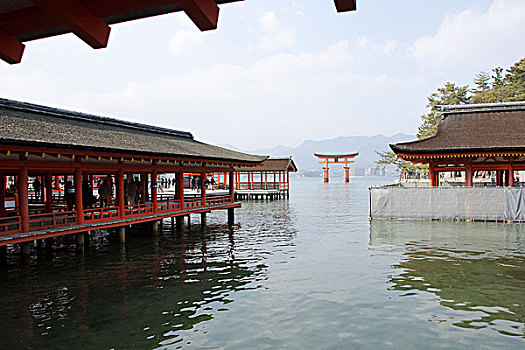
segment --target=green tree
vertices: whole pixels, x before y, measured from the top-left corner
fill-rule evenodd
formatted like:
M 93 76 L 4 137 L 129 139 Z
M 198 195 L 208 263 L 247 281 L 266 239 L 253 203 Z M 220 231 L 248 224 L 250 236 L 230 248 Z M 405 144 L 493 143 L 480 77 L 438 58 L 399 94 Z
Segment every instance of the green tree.
M 462 86 L 458 86 L 454 83 L 446 82 L 443 87 L 439 88 L 427 98 L 428 102 L 427 106 L 431 110 L 426 114 L 421 116 L 422 124 L 418 127 L 418 131 L 417 135 L 418 139 L 422 139 L 434 136 L 436 132 L 440 106 L 447 105 L 468 104 L 470 99 L 468 95 L 469 89 L 469 85 Z
M 392 165 L 396 166 L 400 173 L 401 178 L 406 172 L 426 171 L 428 167 L 427 165 L 415 165 L 408 161 L 404 161 L 398 158 L 394 152 L 390 151 L 380 152 L 382 151 L 375 151 L 379 158 L 376 162 L 376 166 L 375 171 L 382 170 L 384 171 L 388 166 Z
M 422 139 L 434 136 L 436 134 L 439 115 L 440 106 L 444 105 L 459 104 L 465 104 L 469 102 L 469 98 L 468 94 L 469 90 L 469 85 L 459 86 L 450 82 L 446 82 L 443 87 L 439 88 L 427 98 L 428 102 L 427 107 L 431 110 L 426 114 L 421 116 L 422 123 L 418 128 L 417 139 Z M 429 166 L 425 165 L 416 165 L 399 159 L 394 152 L 390 151 L 381 152 L 375 151 L 379 158 L 376 162 L 376 170 L 383 170 L 389 165 L 394 165 L 400 172 L 400 177 L 409 172 L 423 171 Z
M 489 90 L 492 87 L 490 86 L 491 76 L 487 73 L 481 70 L 476 76 L 474 80 L 474 84 L 476 85 L 476 90 L 475 88 L 474 92 L 480 92 Z
M 493 89 L 495 89 L 503 87 L 504 83 L 503 68 L 499 67 L 497 67 L 493 69 L 494 74 L 492 77 L 493 81 L 492 86 Z
M 475 103 L 488 103 L 518 101 L 525 101 L 525 57 L 504 71 L 502 67 L 497 67 L 492 70 L 493 74 L 492 76 L 482 71 L 475 76 L 474 83 L 476 88 L 470 91 L 468 85 L 462 86 L 458 86 L 450 82 L 445 83 L 443 87 L 438 88 L 437 91 L 428 96 L 428 102 L 427 107 L 431 110 L 426 114 L 421 116 L 422 123 L 418 128 L 417 139 L 423 139 L 436 135 L 440 106 L 445 105 L 449 105 Z M 417 166 L 401 160 L 391 151 L 381 152 L 375 152 L 380 157 L 376 162 L 376 171 L 380 169 L 385 169 L 389 165 L 395 165 L 400 171 L 401 175 L 408 171 L 415 171 L 424 169 L 426 166 Z

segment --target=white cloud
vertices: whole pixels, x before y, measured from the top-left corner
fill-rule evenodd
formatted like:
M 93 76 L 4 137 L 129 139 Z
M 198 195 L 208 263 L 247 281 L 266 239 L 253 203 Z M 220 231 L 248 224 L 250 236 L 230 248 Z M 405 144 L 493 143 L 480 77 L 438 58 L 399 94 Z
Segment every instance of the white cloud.
M 169 45 L 171 53 L 177 56 L 186 53 L 190 49 L 194 47 L 202 46 L 203 42 L 203 34 L 196 29 L 189 29 L 183 29 L 176 32 L 170 41 Z
M 475 62 L 482 60 L 488 65 L 501 65 L 502 59 L 512 54 L 511 60 L 517 52 L 525 52 L 525 40 L 523 39 L 525 31 L 525 0 L 495 0 L 486 12 L 482 12 L 470 9 L 455 15 L 446 16 L 438 32 L 434 35 L 422 37 L 413 44 L 409 51 L 412 58 L 426 65 L 440 66 L 445 65 L 468 66 Z
M 379 43 L 374 43 L 370 41 L 367 37 L 359 37 L 355 42 L 356 47 L 364 53 L 369 53 L 373 55 L 379 55 L 377 54 L 387 55 L 393 52 L 397 47 L 397 40 L 387 40 L 383 42 Z
M 264 50 L 269 51 L 277 49 L 289 48 L 295 43 L 296 37 L 295 29 L 288 28 L 281 23 L 274 12 L 268 11 L 263 14 L 259 20 L 263 30 L 263 35 L 259 42 L 259 47 Z
M 415 86 L 421 86 L 421 81 L 411 81 L 406 77 L 396 78 L 384 73 L 362 71 L 356 56 L 356 44 L 340 41 L 315 52 L 292 54 L 276 54 L 245 65 L 237 64 L 218 64 L 169 75 L 150 83 L 132 83 L 119 90 L 108 93 L 87 92 L 70 95 L 66 103 L 82 110 L 116 116 L 178 129 L 194 131 L 199 139 L 215 142 L 233 140 L 247 148 L 261 147 L 263 143 L 277 143 L 285 130 L 294 130 L 294 134 L 287 134 L 287 143 L 297 143 L 313 133 L 318 137 L 330 137 L 334 132 L 333 125 L 337 125 L 337 134 L 353 134 L 357 133 L 374 134 L 398 124 L 399 120 L 386 122 L 369 117 L 371 114 L 384 115 L 389 111 L 391 105 Z M 250 132 L 255 124 L 262 135 L 267 132 L 265 138 L 256 137 Z M 382 103 L 376 103 L 377 96 L 381 96 Z M 376 47 L 392 44 L 377 44 Z M 321 118 L 324 123 L 317 123 Z
M 169 75 L 150 84 L 131 83 L 126 85 L 124 89 L 107 93 L 81 93 L 74 95 L 73 100 L 78 104 L 81 100 L 88 101 L 94 101 L 106 105 L 122 104 L 130 107 L 145 104 L 152 104 L 156 100 L 171 99 L 189 103 L 212 103 L 233 101 L 248 98 L 256 98 L 268 95 L 293 94 L 301 90 L 310 88 L 308 82 L 317 82 L 315 88 L 319 88 L 320 84 L 327 87 L 331 86 L 331 81 L 338 76 L 341 67 L 350 66 L 353 60 L 350 48 L 346 41 L 341 41 L 322 50 L 312 53 L 290 54 L 278 54 L 259 60 L 248 66 L 228 64 L 217 64 L 209 67 L 196 69 L 174 75 Z

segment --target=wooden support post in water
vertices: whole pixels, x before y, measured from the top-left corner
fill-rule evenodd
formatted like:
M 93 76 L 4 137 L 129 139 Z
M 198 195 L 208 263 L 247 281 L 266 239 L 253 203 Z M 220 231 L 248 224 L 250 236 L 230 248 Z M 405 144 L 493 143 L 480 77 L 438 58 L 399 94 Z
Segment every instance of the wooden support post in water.
M 159 226 L 158 221 L 153 221 L 151 224 L 151 229 L 152 233 L 157 234 L 158 232 L 158 230 Z
M 182 231 L 182 230 L 184 226 L 184 216 L 180 216 L 176 217 L 176 227 L 177 231 Z
M 201 213 L 201 226 L 204 226 L 202 227 L 206 226 L 207 222 L 207 219 L 206 212 L 202 212 L 204 213 Z
M 120 226 L 122 227 L 118 227 L 119 242 L 122 244 L 124 244 L 126 241 L 126 227 L 124 226 Z
M 234 208 L 228 208 L 228 225 L 230 226 L 234 225 Z
M 85 243 L 85 239 L 84 232 L 80 232 L 76 234 L 76 241 L 77 247 L 83 247 Z
M 344 167 L 344 182 L 347 183 L 349 182 L 349 167 Z
M 76 234 L 76 245 L 77 251 L 83 254 L 84 253 L 85 243 L 85 239 L 84 232 L 80 232 Z
M 3 260 L 7 257 L 7 247 L 5 244 L 4 246 L 0 246 L 0 259 Z
M 29 242 L 23 242 L 22 244 L 21 242 L 20 250 L 22 255 L 26 256 L 30 255 L 31 247 L 31 243 Z

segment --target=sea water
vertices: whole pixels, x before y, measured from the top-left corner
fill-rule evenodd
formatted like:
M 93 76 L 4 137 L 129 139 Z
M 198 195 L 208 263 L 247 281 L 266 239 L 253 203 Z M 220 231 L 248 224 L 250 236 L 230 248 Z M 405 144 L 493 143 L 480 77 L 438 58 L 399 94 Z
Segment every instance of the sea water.
M 277 201 L 247 201 L 235 212 L 236 226 L 229 228 L 225 211 L 209 214 L 205 230 L 199 224 L 200 215 L 193 215 L 192 224 L 180 232 L 173 232 L 170 220 L 165 220 L 161 232 L 155 235 L 141 228 L 129 229 L 125 246 L 119 245 L 115 233 L 102 231 L 93 233 L 83 255 L 76 251 L 74 236 L 56 239 L 50 249 L 33 250 L 30 261 L 22 262 L 14 249 L 0 268 L 0 349 L 358 349 L 525 348 L 525 224 L 412 221 L 369 221 L 368 187 L 391 181 L 391 179 L 353 177 L 348 185 L 337 179 L 325 185 L 320 178 L 292 178 L 290 199 Z

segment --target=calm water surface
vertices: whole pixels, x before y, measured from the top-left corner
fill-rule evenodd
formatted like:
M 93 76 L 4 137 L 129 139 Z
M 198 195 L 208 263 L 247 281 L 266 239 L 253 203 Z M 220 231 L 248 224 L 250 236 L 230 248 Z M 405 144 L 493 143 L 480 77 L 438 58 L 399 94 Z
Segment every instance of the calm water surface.
M 1 349 L 218 349 L 347 349 L 494 348 L 525 349 L 525 224 L 387 221 L 368 221 L 368 186 L 388 181 L 383 178 L 352 178 L 350 185 L 335 181 L 327 185 L 319 179 L 293 179 L 290 201 L 268 202 L 245 202 L 242 209 L 236 211 L 236 226 L 230 230 L 226 225 L 226 212 L 209 215 L 207 231 L 200 230 L 197 214 L 192 226 L 181 234 L 172 234 L 168 220 L 157 236 L 138 230 L 129 233 L 126 247 L 122 250 L 113 233 L 96 233 L 83 256 L 75 252 L 74 239 L 55 240 L 52 248 L 33 253 L 31 262 L 21 265 L 17 254 L 11 254 L 0 270 L 0 321 Z

